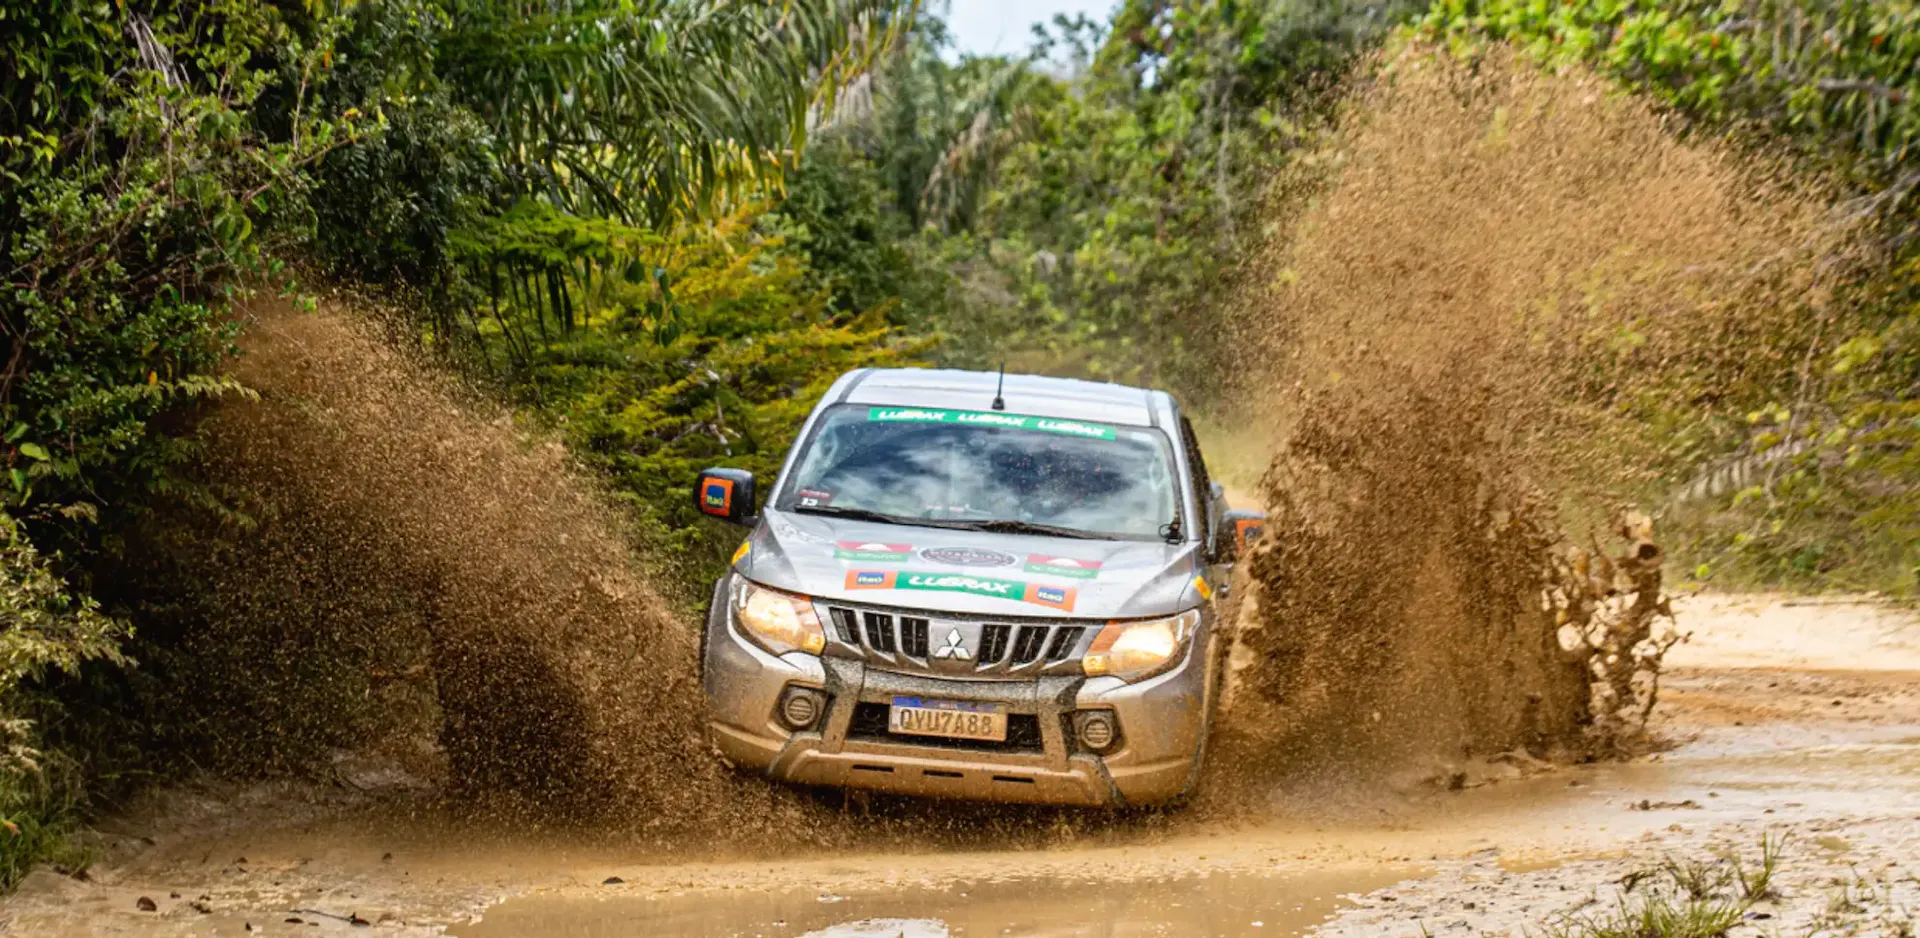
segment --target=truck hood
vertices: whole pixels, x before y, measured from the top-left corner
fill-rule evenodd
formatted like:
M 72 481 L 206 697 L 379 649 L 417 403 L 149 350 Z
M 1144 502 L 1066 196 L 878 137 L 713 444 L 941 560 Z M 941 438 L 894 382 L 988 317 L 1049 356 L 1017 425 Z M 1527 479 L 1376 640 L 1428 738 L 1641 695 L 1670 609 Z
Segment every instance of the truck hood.
M 1200 603 L 1198 545 L 1004 534 L 877 523 L 769 510 L 735 559 L 734 569 L 755 583 L 820 598 L 958 614 L 1109 619 L 1172 615 Z

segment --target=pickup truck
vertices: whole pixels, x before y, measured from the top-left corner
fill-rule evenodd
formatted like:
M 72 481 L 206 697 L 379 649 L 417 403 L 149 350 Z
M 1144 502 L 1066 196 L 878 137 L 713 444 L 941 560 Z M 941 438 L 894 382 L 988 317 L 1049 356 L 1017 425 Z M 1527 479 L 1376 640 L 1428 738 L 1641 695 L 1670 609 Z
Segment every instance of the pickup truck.
M 693 494 L 700 511 L 751 529 L 714 591 L 701 644 L 701 673 L 713 742 L 734 765 L 795 784 L 873 789 L 924 796 L 1118 807 L 1163 804 L 1190 795 L 1200 776 L 1231 634 L 1215 610 L 1229 589 L 1230 565 L 1265 516 L 1228 510 L 1221 487 L 1211 482 L 1190 422 L 1166 392 L 1068 379 L 949 370 L 863 369 L 841 376 L 806 419 L 761 509 L 755 477 L 741 469 L 715 468 L 700 473 Z

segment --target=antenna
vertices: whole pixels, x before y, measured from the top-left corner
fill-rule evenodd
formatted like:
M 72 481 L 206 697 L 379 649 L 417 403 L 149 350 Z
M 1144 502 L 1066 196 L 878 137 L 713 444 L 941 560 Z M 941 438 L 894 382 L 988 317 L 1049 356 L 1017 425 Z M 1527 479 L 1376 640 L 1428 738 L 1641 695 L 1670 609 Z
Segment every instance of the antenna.
M 1003 358 L 999 370 L 999 375 L 995 395 L 990 408 L 995 411 L 1005 411 L 1006 405 L 1002 393 L 1004 387 L 1005 367 L 1005 359 Z

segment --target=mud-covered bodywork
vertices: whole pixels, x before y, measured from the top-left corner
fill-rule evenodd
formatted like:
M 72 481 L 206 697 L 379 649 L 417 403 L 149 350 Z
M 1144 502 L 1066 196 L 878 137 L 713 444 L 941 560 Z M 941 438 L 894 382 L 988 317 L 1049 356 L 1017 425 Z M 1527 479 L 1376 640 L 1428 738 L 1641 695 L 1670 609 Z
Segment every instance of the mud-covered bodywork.
M 962 372 L 885 371 L 850 373 L 832 389 L 810 419 L 725 579 L 716 584 L 703 643 L 703 678 L 715 742 L 735 764 L 793 782 L 875 788 L 924 795 L 1098 805 L 1164 802 L 1188 790 L 1198 769 L 1223 641 L 1216 635 L 1210 601 L 1223 586 L 1234 535 L 1177 408 L 1165 393 L 1074 381 L 1007 376 L 1004 411 L 989 410 L 996 376 Z M 1177 485 L 1170 524 L 1138 523 L 1132 533 L 1068 536 L 976 530 L 950 518 L 887 522 L 822 514 L 814 493 L 793 494 L 795 466 L 823 413 L 857 404 L 852 420 L 894 419 L 880 407 L 913 407 L 921 420 L 996 419 L 1020 431 L 1041 419 L 1078 421 L 1073 432 L 1162 436 Z M 1169 667 L 1131 681 L 1086 665 L 1107 626 L 1171 618 L 1190 628 Z M 767 587 L 807 604 L 820 633 L 813 649 L 772 649 L 738 622 L 743 591 Z M 887 715 L 899 701 L 940 701 L 946 706 L 991 708 L 1006 715 L 1005 739 L 981 740 L 895 733 Z M 797 689 L 819 691 L 820 717 L 799 727 L 782 713 L 782 700 Z M 1078 737 L 1094 712 L 1117 724 L 1116 738 L 1096 746 Z

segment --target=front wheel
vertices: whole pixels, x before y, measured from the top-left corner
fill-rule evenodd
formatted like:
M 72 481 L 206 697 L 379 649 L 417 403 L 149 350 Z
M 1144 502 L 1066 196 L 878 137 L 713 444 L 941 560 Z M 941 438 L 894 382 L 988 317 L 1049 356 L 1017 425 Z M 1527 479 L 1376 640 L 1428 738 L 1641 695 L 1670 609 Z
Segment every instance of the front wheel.
M 1214 643 L 1221 650 L 1211 652 L 1210 673 L 1208 677 L 1202 727 L 1188 779 L 1180 792 L 1168 802 L 1169 807 L 1180 808 L 1187 806 L 1198 793 L 1211 746 L 1211 737 L 1221 696 L 1220 692 L 1224 679 L 1230 642 L 1217 638 Z

